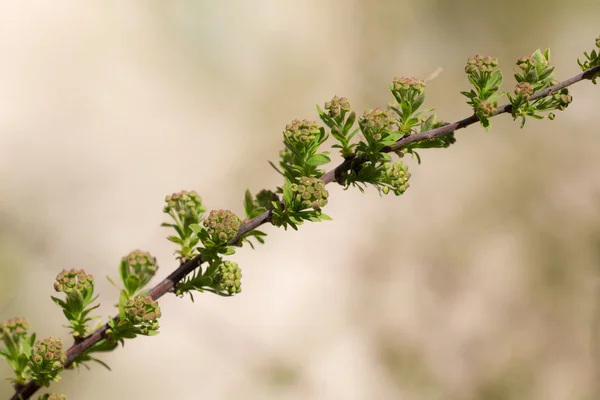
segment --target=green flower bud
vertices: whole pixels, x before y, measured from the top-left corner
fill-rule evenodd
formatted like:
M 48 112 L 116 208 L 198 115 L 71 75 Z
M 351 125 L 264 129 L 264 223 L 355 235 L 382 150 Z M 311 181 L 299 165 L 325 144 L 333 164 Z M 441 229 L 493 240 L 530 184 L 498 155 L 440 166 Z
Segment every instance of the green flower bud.
M 359 125 L 363 134 L 368 141 L 375 142 L 381 139 L 381 132 L 392 128 L 392 127 L 396 121 L 389 112 L 380 108 L 377 108 L 366 112 L 359 119 Z
M 55 280 L 54 287 L 55 291 L 65 293 L 68 298 L 85 298 L 93 292 L 93 276 L 88 274 L 83 270 L 79 270 L 73 269 L 69 270 L 63 269 L 57 276 Z
M 338 96 L 334 96 L 331 101 L 325 103 L 325 109 L 328 110 L 328 115 L 333 118 L 337 118 L 341 116 L 347 112 L 351 110 L 350 105 L 346 97 L 339 98 Z
M 293 120 L 292 123 L 288 124 L 283 132 L 285 145 L 290 149 L 303 149 L 314 143 L 319 143 L 324 135 L 324 131 L 317 126 L 316 122 L 304 120 Z
M 178 220 L 182 225 L 187 226 L 191 224 L 197 224 L 201 221 L 201 216 L 205 209 L 202 204 L 202 198 L 194 191 L 188 192 L 184 190 L 166 197 L 163 212 L 172 216 L 176 221 Z
M 221 245 L 225 244 L 234 238 L 242 223 L 241 219 L 232 212 L 228 210 L 213 210 L 205 220 L 204 225 L 211 238 L 216 244 Z
M 131 289 L 130 292 L 134 292 L 145 286 L 157 272 L 158 268 L 155 258 L 149 253 L 140 250 L 136 250 L 121 259 L 120 271 L 122 279 L 126 286 L 129 286 L 126 281 L 131 280 L 132 287 L 127 289 Z
M 465 69 L 465 73 L 470 74 L 488 72 L 492 72 L 494 68 L 498 65 L 498 60 L 489 56 L 482 56 L 478 54 L 473 57 L 469 57 L 466 64 Z
M 147 295 L 143 296 L 139 295 L 132 299 L 128 300 L 124 309 L 125 319 L 134 325 L 140 328 L 140 333 L 144 334 L 148 334 L 149 331 L 156 331 L 159 327 L 157 319 L 161 317 L 161 311 L 157 302 Z
M 572 102 L 572 96 L 571 96 L 566 93 L 555 93 L 553 96 L 553 100 L 554 100 L 558 103 L 557 105 L 557 109 L 562 111 L 563 110 Z
M 597 48 L 600 48 L 600 36 L 598 36 L 595 41 L 595 44 Z
M 236 262 L 226 261 L 220 265 L 217 273 L 214 279 L 216 289 L 226 291 L 229 295 L 233 295 L 241 292 L 241 281 L 242 275 L 241 270 Z
M 314 177 L 302 177 L 298 179 L 299 184 L 292 184 L 290 187 L 293 193 L 293 204 L 298 204 L 302 206 L 297 210 L 312 208 L 316 210 L 322 208 L 326 205 L 329 194 L 325 187 L 324 181 Z
M 486 100 L 484 100 L 477 106 L 475 110 L 477 115 L 481 118 L 489 118 L 493 116 L 496 110 L 497 106 L 495 102 L 490 102 Z
M 533 89 L 532 85 L 528 82 L 520 82 L 516 84 L 515 89 L 514 91 L 517 96 L 521 96 L 526 99 L 530 97 L 533 93 Z
M 555 115 L 554 113 L 550 113 L 549 112 L 548 117 L 550 120 L 554 120 L 555 119 Z
M 536 61 L 532 56 L 528 55 L 527 56 L 523 56 L 518 59 L 516 64 L 520 68 L 524 70 L 528 69 L 532 67 L 536 64 Z
M 408 181 L 411 175 L 408 171 L 408 167 L 402 162 L 399 161 L 394 163 L 385 163 L 385 170 L 383 176 L 381 180 L 389 186 L 385 186 L 381 189 L 384 194 L 388 194 L 391 189 L 396 195 L 400 195 L 404 193 L 409 186 Z
M 29 328 L 29 324 L 26 318 L 12 318 L 0 324 L 0 340 L 2 340 L 6 337 L 12 338 L 14 342 L 18 342 L 18 339 L 23 337 L 27 332 Z
M 50 338 L 46 338 L 41 341 L 37 341 L 33 347 L 29 365 L 32 371 L 32 378 L 42 386 L 48 386 L 50 382 L 58 380 L 58 376 L 63 368 L 63 364 L 66 360 L 66 356 L 61 339 Z

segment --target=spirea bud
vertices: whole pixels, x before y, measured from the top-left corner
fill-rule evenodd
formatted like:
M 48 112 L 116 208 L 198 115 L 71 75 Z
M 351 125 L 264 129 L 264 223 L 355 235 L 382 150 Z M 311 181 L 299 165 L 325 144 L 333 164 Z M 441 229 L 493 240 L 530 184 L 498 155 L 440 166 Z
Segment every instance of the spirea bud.
M 69 270 L 63 269 L 57 276 L 55 280 L 54 287 L 55 291 L 65 293 L 67 297 L 74 298 L 82 297 L 83 298 L 87 297 L 88 293 L 93 292 L 93 276 L 88 274 L 83 270 L 79 270 L 73 269 Z
M 477 72 L 481 73 L 486 72 L 492 72 L 494 68 L 498 65 L 498 60 L 489 56 L 482 56 L 478 54 L 473 57 L 469 57 L 465 69 L 465 73 L 472 74 Z
M 530 82 L 520 82 L 516 84 L 515 89 L 514 91 L 517 96 L 521 96 L 526 99 L 530 97 L 533 93 L 533 88 Z
M 33 347 L 29 365 L 32 371 L 32 375 L 33 379 L 43 386 L 48 386 L 51 381 L 58 380 L 58 374 L 62 371 L 66 356 L 61 340 L 55 338 L 49 337 L 35 343 Z
M 484 100 L 476 107 L 476 114 L 481 117 L 485 118 L 489 118 L 493 116 L 496 110 L 496 105 L 495 103 Z
M 291 184 L 291 188 L 294 198 L 294 204 L 297 204 L 301 205 L 300 209 L 312 208 L 316 210 L 320 209 L 326 206 L 329 194 L 325 187 L 324 181 L 314 177 L 303 177 L 298 179 L 298 183 Z
M 198 224 L 205 209 L 202 204 L 202 198 L 194 191 L 188 192 L 184 190 L 165 197 L 165 205 L 163 209 L 163 212 L 171 215 L 174 219 L 179 221 L 183 226 L 187 226 L 191 224 Z
M 404 163 L 400 162 L 393 163 L 386 163 L 385 166 L 384 178 L 381 180 L 386 183 L 392 187 L 385 186 L 381 189 L 384 194 L 388 194 L 390 190 L 396 195 L 400 195 L 404 193 L 409 186 L 408 181 L 411 175 L 408 171 L 408 167 Z
M 29 328 L 29 324 L 26 318 L 12 318 L 0 324 L 0 340 L 4 340 L 4 337 L 8 337 L 13 338 L 13 341 L 17 342 L 16 338 L 21 337 L 26 334 Z
M 237 263 L 229 261 L 224 261 L 220 266 L 216 275 L 214 279 L 217 290 L 218 289 L 226 291 L 229 295 L 233 295 L 241 292 L 241 280 L 242 276 L 241 269 L 239 268 Z
M 300 120 L 294 120 L 289 124 L 287 125 L 283 134 L 285 143 L 288 148 L 301 148 L 309 146 L 312 143 L 319 141 L 322 136 L 322 132 L 321 130 L 314 121 Z
M 153 300 L 151 296 L 144 296 L 138 295 L 133 299 L 129 299 L 125 307 L 125 318 L 134 325 L 139 327 L 142 334 L 147 334 L 150 330 L 155 331 L 159 328 L 158 320 L 161 316 L 161 311 L 157 302 Z
M 122 258 L 121 265 L 121 274 L 124 281 L 131 277 L 135 282 L 133 282 L 134 290 L 144 287 L 152 278 L 156 273 L 158 269 L 156 258 L 151 255 L 150 253 L 139 250 L 134 250 L 126 256 Z
M 225 244 L 234 238 L 242 223 L 241 219 L 232 212 L 228 210 L 213 210 L 205 220 L 204 225 L 208 233 L 213 241 L 218 244 Z
M 325 103 L 325 108 L 328 112 L 328 115 L 333 118 L 337 118 L 341 116 L 346 112 L 351 111 L 350 104 L 346 97 L 342 97 L 334 96 L 331 101 Z

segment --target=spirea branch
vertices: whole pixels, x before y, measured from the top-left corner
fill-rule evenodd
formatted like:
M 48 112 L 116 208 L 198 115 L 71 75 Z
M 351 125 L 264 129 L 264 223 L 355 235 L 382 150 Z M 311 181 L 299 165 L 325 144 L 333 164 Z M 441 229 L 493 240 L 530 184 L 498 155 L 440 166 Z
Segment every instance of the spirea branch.
M 16 390 L 11 400 L 28 399 L 40 389 L 59 379 L 62 370 L 95 361 L 109 368 L 94 354 L 113 350 L 125 341 L 140 335 L 150 336 L 158 333 L 161 312 L 157 300 L 169 292 L 182 296 L 208 292 L 227 297 L 241 292 L 241 270 L 237 264 L 224 259 L 245 244 L 264 243 L 265 233 L 256 229 L 267 222 L 280 227 L 297 229 L 304 221 L 316 222 L 331 219 L 321 211 L 327 205 L 329 194 L 324 186 L 335 182 L 347 188 L 353 186 L 362 191 L 369 184 L 383 194 L 402 195 L 407 189 L 410 176 L 406 164 L 391 157 L 415 156 L 420 163 L 419 151 L 431 148 L 445 148 L 455 143 L 454 132 L 479 122 L 485 130 L 490 129 L 492 117 L 507 113 L 524 124 L 527 119 L 555 118 L 554 112 L 566 109 L 572 101 L 567 87 L 584 80 L 595 82 L 600 75 L 600 58 L 596 49 L 577 62 L 583 72 L 559 83 L 555 79 L 549 51 L 538 51 L 517 60 L 516 84 L 512 94 L 499 91 L 503 78 L 495 58 L 477 55 L 468 59 L 464 70 L 473 89 L 462 93 L 474 112 L 471 116 L 452 123 L 437 121 L 431 110 L 420 110 L 424 100 L 425 82 L 410 78 L 396 78 L 390 86 L 394 102 L 385 109 L 379 108 L 367 111 L 359 119 L 346 98 L 335 97 L 317 110 L 324 127 L 307 120 L 293 120 L 285 129 L 283 135 L 284 150 L 280 154 L 279 165 L 271 164 L 282 176 L 284 183 L 274 191 L 263 190 L 255 196 L 248 190 L 244 198 L 245 220 L 228 210 L 214 210 L 204 217 L 205 208 L 198 193 L 184 191 L 167 196 L 163 210 L 170 220 L 162 224 L 173 232 L 167 239 L 177 245 L 178 267 L 152 289 L 144 289 L 158 269 L 155 259 L 149 253 L 136 250 L 123 257 L 119 266 L 120 284 L 110 281 L 121 290 L 117 314 L 100 327 L 90 332 L 91 313 L 98 307 L 93 277 L 82 270 L 64 270 L 58 274 L 54 286 L 57 296 L 51 299 L 62 309 L 75 343 L 65 351 L 59 339 L 47 338 L 41 341 L 28 332 L 29 325 L 25 319 L 12 319 L 0 325 L 0 339 L 4 345 L 0 350 L 0 356 L 8 362 L 15 374 L 12 381 Z M 318 168 L 330 162 L 329 152 L 319 150 L 330 135 L 345 161 L 327 172 Z M 42 399 L 65 399 L 59 394 L 45 394 Z M 498 100 L 506 94 L 509 103 L 498 106 Z M 600 36 L 594 44 L 600 49 Z

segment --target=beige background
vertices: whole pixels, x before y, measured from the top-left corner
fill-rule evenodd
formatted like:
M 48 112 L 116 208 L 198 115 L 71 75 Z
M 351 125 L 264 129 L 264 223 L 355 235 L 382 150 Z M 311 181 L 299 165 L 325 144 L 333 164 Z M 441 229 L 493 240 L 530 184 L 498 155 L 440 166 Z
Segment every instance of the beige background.
M 281 182 L 266 162 L 277 159 L 283 127 L 294 118 L 316 119 L 315 104 L 345 94 L 359 112 L 389 103 L 388 83 L 396 76 L 427 77 L 440 66 L 445 71 L 429 85 L 426 107 L 436 107 L 440 119 L 453 120 L 470 115 L 460 91 L 469 88 L 463 69 L 467 57 L 479 53 L 498 56 L 510 91 L 514 60 L 539 48 L 551 47 L 560 80 L 580 72 L 575 59 L 594 45 L 600 8 L 598 0 L 481 2 L 477 1 L 306 0 L 204 1 L 0 1 L 0 8 L 0 319 L 25 315 L 38 335 L 67 337 L 60 310 L 50 301 L 53 278 L 61 268 L 84 268 L 96 277 L 104 317 L 112 313 L 118 293 L 103 277 L 117 275 L 118 259 L 134 248 L 149 250 L 159 258 L 160 279 L 175 267 L 161 212 L 164 195 L 183 189 L 197 189 L 209 208 L 230 208 L 241 214 L 244 189 L 273 188 Z M 111 373 L 93 364 L 92 371 L 68 372 L 54 388 L 72 399 L 596 399 L 600 394 L 598 386 L 600 277 L 600 134 L 597 121 L 600 90 L 587 82 L 573 87 L 574 104 L 554 121 L 530 121 L 524 131 L 506 115 L 495 119 L 489 134 L 474 126 L 457 134 L 458 143 L 449 150 L 422 151 L 423 164 L 408 159 L 413 178 L 405 196 L 381 198 L 372 189 L 365 195 L 332 187 L 327 212 L 335 221 L 303 226 L 298 233 L 267 227 L 268 243 L 254 251 L 244 248 L 234 256 L 244 270 L 243 293 L 231 299 L 199 294 L 194 303 L 167 295 L 162 301 L 161 335 L 128 342 L 124 348 L 102 357 L 113 369 Z M 0 398 L 10 397 L 9 383 L 0 386 Z

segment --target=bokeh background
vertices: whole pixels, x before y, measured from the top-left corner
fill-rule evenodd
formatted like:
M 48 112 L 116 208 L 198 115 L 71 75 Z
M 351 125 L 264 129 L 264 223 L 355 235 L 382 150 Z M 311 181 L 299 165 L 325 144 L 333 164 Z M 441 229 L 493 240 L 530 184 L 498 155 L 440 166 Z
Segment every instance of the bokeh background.
M 467 57 L 479 53 L 499 57 L 507 89 L 511 91 L 514 60 L 539 48 L 551 48 L 559 80 L 579 73 L 576 58 L 592 48 L 599 27 L 600 3 L 596 0 L 417 1 L 381 0 L 78 1 L 2 0 L 0 10 L 0 319 L 26 315 L 39 336 L 58 336 L 69 342 L 61 312 L 50 300 L 53 279 L 61 268 L 84 268 L 96 277 L 104 317 L 113 314 L 118 292 L 104 277 L 116 277 L 119 258 L 136 248 L 153 252 L 161 266 L 157 281 L 176 266 L 161 220 L 164 195 L 183 189 L 199 191 L 209 208 L 229 208 L 242 215 L 243 192 L 278 186 L 281 180 L 266 162 L 277 159 L 283 127 L 294 118 L 316 119 L 315 107 L 336 95 L 347 96 L 358 113 L 390 102 L 387 86 L 396 75 L 426 78 L 440 68 L 444 70 L 428 85 L 426 107 L 435 107 L 440 119 L 451 121 L 471 114 L 459 91 L 469 88 L 463 69 Z M 243 293 L 230 299 L 198 294 L 195 303 L 166 295 L 162 300 L 161 335 L 127 342 L 125 347 L 101 358 L 113 367 L 68 372 L 52 389 L 75 399 L 545 399 L 598 399 L 600 395 L 600 137 L 597 120 L 600 91 L 588 82 L 573 86 L 574 103 L 554 121 L 530 121 L 524 130 L 508 116 L 495 117 L 490 133 L 474 126 L 457 133 L 457 144 L 449 149 L 422 151 L 423 164 L 408 160 L 412 173 L 411 188 L 401 198 L 330 187 L 329 222 L 303 225 L 298 233 L 266 227 L 267 243 L 256 250 L 244 248 L 234 256 L 244 270 Z M 0 386 L 0 397 L 8 398 L 12 393 L 8 382 Z M 2 364 L 0 374 L 7 377 L 10 371 Z

